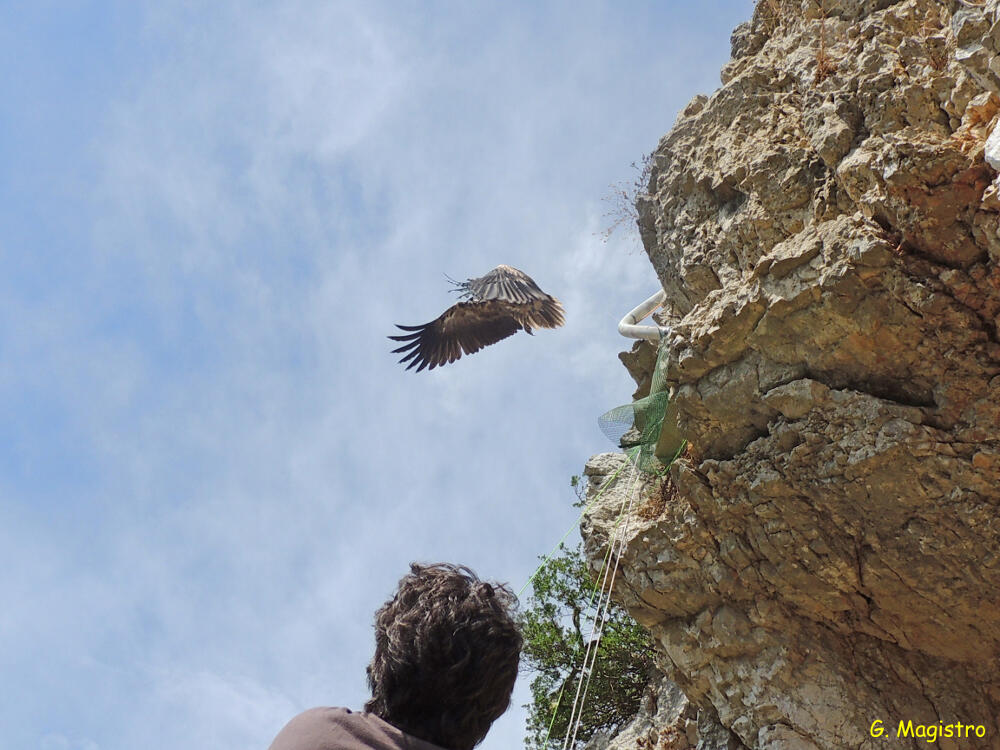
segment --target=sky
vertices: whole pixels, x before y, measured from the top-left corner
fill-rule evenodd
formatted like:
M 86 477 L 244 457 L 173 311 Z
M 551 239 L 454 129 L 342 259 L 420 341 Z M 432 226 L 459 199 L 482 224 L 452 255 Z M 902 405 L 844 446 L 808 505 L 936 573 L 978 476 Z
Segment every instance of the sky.
M 570 481 L 591 454 L 614 449 L 596 427 L 599 414 L 630 399 L 634 385 L 616 355 L 631 344 L 616 333 L 617 320 L 658 288 L 635 232 L 618 231 L 605 243 L 613 185 L 634 182 L 635 169 L 694 95 L 716 90 L 733 28 L 752 13 L 752 0 L 576 2 L 341 2 L 337 0 L 0 1 L 0 316 L 0 746 L 22 750 L 263 749 L 291 716 L 316 704 L 360 708 L 368 696 L 364 670 L 373 649 L 372 616 L 413 561 L 463 563 L 518 590 L 577 517 Z M 478 277 L 501 262 L 523 269 L 566 306 L 566 327 L 518 335 L 439 370 L 408 373 L 391 353 L 394 325 L 429 322 L 455 300 L 444 277 Z M 521 746 L 530 675 L 521 676 L 511 708 L 480 747 L 492 750 Z

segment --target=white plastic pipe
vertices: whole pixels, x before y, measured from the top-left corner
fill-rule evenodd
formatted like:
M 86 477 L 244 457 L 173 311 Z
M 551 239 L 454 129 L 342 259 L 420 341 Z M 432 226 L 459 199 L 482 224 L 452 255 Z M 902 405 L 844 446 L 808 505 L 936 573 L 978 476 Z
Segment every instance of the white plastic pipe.
M 658 341 L 667 336 L 673 331 L 669 326 L 646 325 L 637 324 L 661 306 L 665 298 L 665 292 L 661 289 L 631 311 L 619 322 L 618 329 L 620 334 L 629 338 Z

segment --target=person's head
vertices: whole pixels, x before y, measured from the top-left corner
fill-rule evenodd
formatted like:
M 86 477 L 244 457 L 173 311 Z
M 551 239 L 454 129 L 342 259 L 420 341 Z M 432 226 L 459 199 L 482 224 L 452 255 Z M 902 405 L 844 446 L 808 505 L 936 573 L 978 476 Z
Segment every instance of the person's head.
M 522 638 L 510 611 L 517 600 L 506 586 L 482 582 L 469 568 L 448 564 L 412 565 L 411 572 L 400 581 L 396 594 L 375 613 L 375 654 L 367 670 L 372 696 L 364 708 L 408 734 L 452 750 L 470 750 L 484 738 L 492 722 L 508 708 L 518 668 Z

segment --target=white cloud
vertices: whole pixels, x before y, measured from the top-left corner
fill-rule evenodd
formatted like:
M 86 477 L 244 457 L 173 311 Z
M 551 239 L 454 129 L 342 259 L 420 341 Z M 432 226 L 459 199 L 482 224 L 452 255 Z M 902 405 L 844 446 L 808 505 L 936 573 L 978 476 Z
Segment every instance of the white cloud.
M 153 714 L 155 723 L 152 727 L 161 738 L 181 742 L 192 737 L 205 746 L 222 747 L 252 747 L 260 744 L 260 738 L 274 734 L 296 711 L 292 700 L 248 676 L 220 674 L 204 670 L 173 669 L 155 674 L 152 692 L 145 707 Z M 179 732 L 175 726 L 174 717 L 183 716 L 185 725 Z
M 83 739 L 71 739 L 61 734 L 55 733 L 43 735 L 40 744 L 40 750 L 100 750 L 99 745 L 91 740 Z

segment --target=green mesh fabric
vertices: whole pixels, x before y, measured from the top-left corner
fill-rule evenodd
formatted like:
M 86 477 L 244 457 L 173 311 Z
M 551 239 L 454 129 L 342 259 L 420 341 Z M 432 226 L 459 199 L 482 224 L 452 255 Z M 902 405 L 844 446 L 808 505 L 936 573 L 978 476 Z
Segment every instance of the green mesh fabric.
M 661 340 L 653 372 L 649 395 L 631 403 L 614 408 L 599 417 L 599 424 L 602 431 L 608 438 L 624 449 L 640 469 L 650 474 L 663 474 L 683 447 L 683 441 L 676 436 L 676 427 L 673 423 L 667 426 L 668 434 L 664 434 L 664 421 L 670 405 L 669 392 L 665 374 L 666 370 L 667 348 Z

